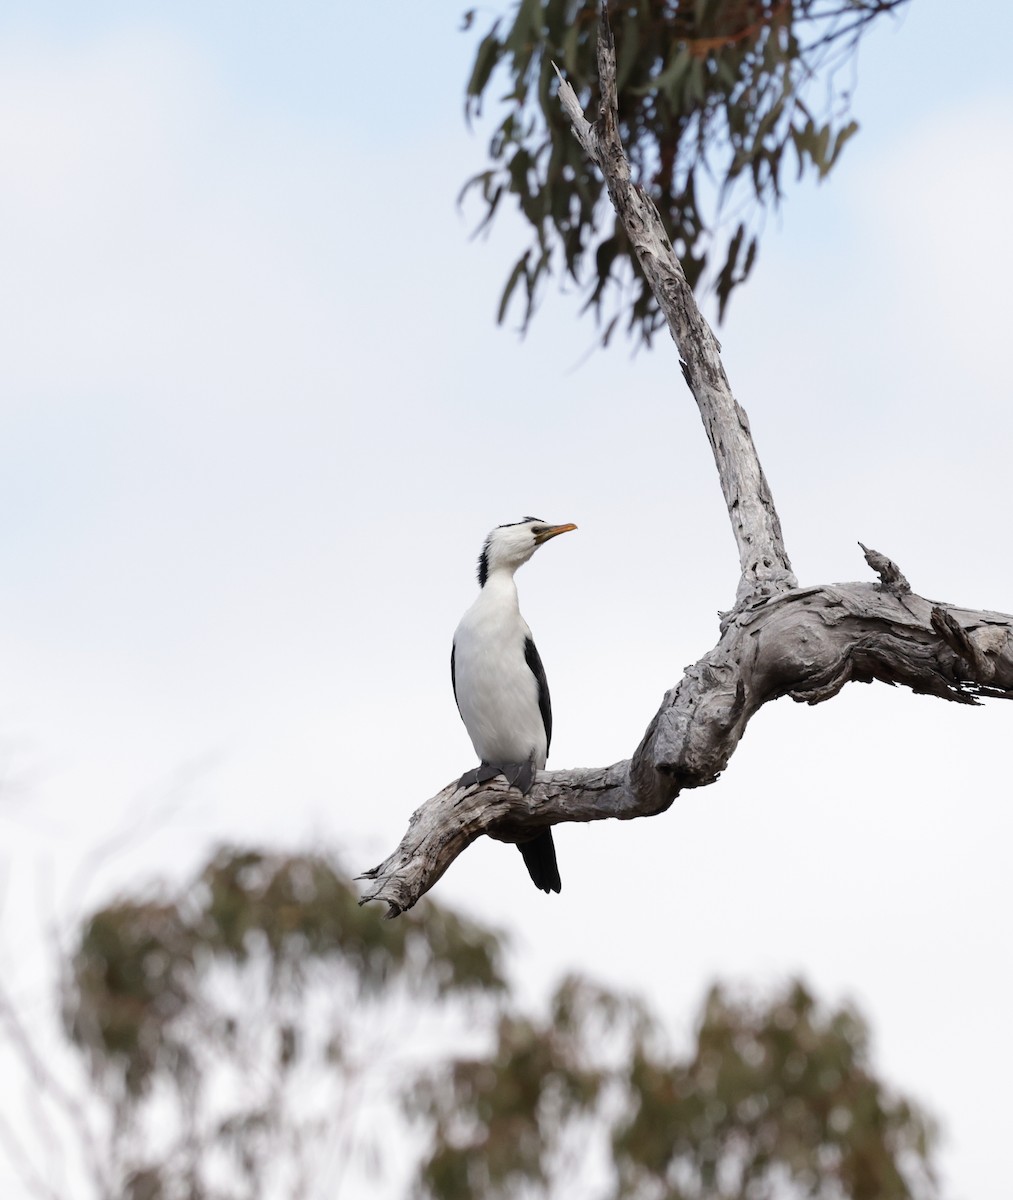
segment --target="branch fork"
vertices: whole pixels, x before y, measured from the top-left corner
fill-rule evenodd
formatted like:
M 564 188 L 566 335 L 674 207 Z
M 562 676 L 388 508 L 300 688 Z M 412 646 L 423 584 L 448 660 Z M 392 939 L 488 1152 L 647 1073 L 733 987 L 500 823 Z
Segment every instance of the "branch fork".
M 557 70 L 560 100 L 581 146 L 604 175 L 610 197 L 666 319 L 712 449 L 739 554 L 740 575 L 734 608 L 722 616 L 719 640 L 665 697 L 632 758 L 601 768 L 539 772 L 527 797 L 498 778 L 476 788 L 450 784 L 415 811 L 402 842 L 386 860 L 359 877 L 369 882 L 361 901 L 383 900 L 392 917 L 413 906 L 478 835 L 516 842 L 556 823 L 644 817 L 664 812 L 683 789 L 709 785 L 720 777 L 752 716 L 765 703 L 783 696 L 814 705 L 832 698 L 848 683 L 878 680 L 960 703 L 976 703 L 985 696 L 1013 699 L 1013 615 L 957 609 L 918 597 L 894 561 L 862 545 L 865 558 L 880 580 L 799 588 L 788 557 L 775 505 L 752 439 L 748 418 L 732 394 L 720 357 L 720 345 L 698 307 L 653 201 L 632 179 L 619 134 L 614 44 L 604 5 L 597 49 L 602 102 L 597 122 L 589 123 L 572 88 Z

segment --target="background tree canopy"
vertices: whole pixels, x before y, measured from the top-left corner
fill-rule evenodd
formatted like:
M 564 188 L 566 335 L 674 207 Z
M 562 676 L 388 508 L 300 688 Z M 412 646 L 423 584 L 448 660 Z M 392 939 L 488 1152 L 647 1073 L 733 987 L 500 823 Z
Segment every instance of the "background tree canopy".
M 907 1200 L 935 1195 L 932 1124 L 875 1075 L 864 1020 L 851 1006 L 824 1006 L 797 980 L 760 999 L 716 985 L 705 999 L 690 1045 L 676 1053 L 657 1017 L 643 1002 L 572 974 L 557 986 L 544 1012 L 532 1012 L 518 1001 L 505 977 L 502 938 L 431 900 L 393 924 L 374 907 L 358 907 L 354 883 L 327 857 L 232 849 L 219 851 L 191 883 L 170 894 L 126 896 L 84 918 L 66 977 L 63 1004 L 66 1033 L 87 1064 L 93 1093 L 76 1101 L 75 1130 L 86 1131 L 93 1196 L 120 1195 L 136 1200 L 285 1197 L 354 1194 L 369 1175 L 401 1177 L 409 1194 L 429 1200 L 489 1200 L 508 1196 L 711 1197 L 850 1197 L 854 1200 Z
M 907 0 L 615 0 L 608 6 L 616 43 L 621 132 L 636 178 L 655 201 L 692 287 L 711 278 L 722 313 L 735 287 L 747 278 L 756 260 L 762 214 L 780 205 L 786 169 L 826 177 L 858 125 L 847 117 L 856 54 L 863 34 L 877 18 L 901 7 Z M 607 343 L 619 323 L 646 343 L 664 322 L 603 192 L 604 184 L 573 137 L 555 95 L 553 61 L 564 71 L 586 111 L 597 112 L 596 34 L 599 10 L 598 0 L 518 0 L 508 17 L 497 17 L 479 43 L 467 87 L 466 113 L 471 120 L 489 103 L 507 108 L 488 143 L 490 165 L 467 182 L 462 195 L 477 190 L 486 206 L 480 229 L 492 222 L 504 196 L 513 196 L 531 228 L 530 245 L 516 261 L 503 290 L 498 314 L 501 323 L 520 288 L 526 329 L 547 278 L 569 276 L 582 291 Z M 465 28 L 472 28 L 480 10 L 465 13 Z

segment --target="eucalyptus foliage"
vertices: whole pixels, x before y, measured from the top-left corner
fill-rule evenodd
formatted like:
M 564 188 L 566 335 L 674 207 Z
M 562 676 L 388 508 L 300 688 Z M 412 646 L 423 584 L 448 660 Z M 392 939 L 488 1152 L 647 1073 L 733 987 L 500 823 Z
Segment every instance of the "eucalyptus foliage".
M 522 1195 L 557 1197 L 578 1195 L 613 1200 L 925 1200 L 938 1194 L 932 1161 L 933 1125 L 916 1107 L 877 1078 L 870 1062 L 867 1026 L 852 1006 L 822 1006 L 800 982 L 791 982 L 769 999 L 757 1000 L 716 985 L 705 1000 L 692 1044 L 685 1053 L 672 1053 L 657 1019 L 640 1003 L 572 977 L 559 986 L 548 1015 L 540 1021 L 508 1012 L 501 1017 L 490 1052 L 445 1063 L 415 1094 L 413 1110 L 430 1130 L 431 1150 L 419 1167 L 415 1195 L 430 1200 L 476 1197 L 493 1200 Z
M 586 1197 L 590 1200 L 740 1200 L 776 1196 L 781 1200 L 928 1200 L 937 1195 L 932 1166 L 933 1128 L 916 1106 L 887 1087 L 872 1068 L 867 1027 L 853 1007 L 822 1005 L 798 982 L 760 999 L 716 987 L 708 994 L 690 1044 L 673 1053 L 663 1026 L 643 1001 L 573 974 L 558 986 L 543 1011 L 532 1011 L 514 999 L 505 976 L 501 937 L 430 900 L 391 923 L 377 906 L 360 907 L 353 884 L 335 862 L 321 855 L 288 855 L 233 848 L 220 851 L 187 886 L 166 892 L 121 897 L 83 920 L 64 989 L 65 1029 L 90 1070 L 91 1093 L 74 1124 L 107 1131 L 90 1146 L 94 1197 L 117 1195 L 129 1200 L 277 1200 L 316 1195 L 400 1194 L 423 1200 L 505 1200 L 509 1197 Z
M 692 287 L 712 279 L 722 314 L 734 289 L 748 277 L 756 260 L 763 213 L 781 204 L 786 174 L 827 176 L 858 127 L 848 114 L 855 56 L 861 39 L 877 18 L 900 8 L 907 0 L 611 0 L 609 11 L 616 44 L 620 126 L 635 177 L 656 203 Z M 478 193 L 485 208 L 480 229 L 492 223 L 504 199 L 513 198 L 530 227 L 530 241 L 506 280 L 498 312 L 502 323 L 515 296 L 521 298 L 523 327 L 530 322 L 548 277 L 571 278 L 596 316 L 606 345 L 619 323 L 647 343 L 664 321 L 604 194 L 602 183 L 574 139 L 557 101 L 553 62 L 562 69 L 587 111 L 596 112 L 598 0 L 518 0 L 507 14 L 495 17 L 478 44 L 466 93 L 466 114 L 471 121 L 488 109 L 496 122 L 488 147 L 489 165 L 467 182 L 462 195 Z M 471 30 L 488 9 L 469 9 L 463 23 Z
M 96 911 L 83 922 L 64 990 L 64 1028 L 90 1068 L 94 1087 L 111 1117 L 102 1153 L 98 1196 L 111 1189 L 131 1200 L 297 1197 L 306 1194 L 312 1180 L 342 1177 L 351 1158 L 359 1169 L 383 1158 L 382 1119 L 397 1116 L 397 1095 L 412 1071 L 413 1038 L 437 1045 L 486 1008 L 497 1010 L 506 988 L 498 935 L 436 904 L 393 924 L 375 907 L 360 907 L 355 885 L 333 860 L 321 855 L 286 855 L 228 847 L 216 854 L 191 883 L 173 893 L 124 897 Z

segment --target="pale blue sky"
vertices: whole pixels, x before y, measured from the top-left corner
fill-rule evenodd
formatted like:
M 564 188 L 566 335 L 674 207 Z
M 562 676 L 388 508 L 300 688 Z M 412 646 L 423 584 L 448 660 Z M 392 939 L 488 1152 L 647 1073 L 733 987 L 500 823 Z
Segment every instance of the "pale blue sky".
M 707 445 L 669 344 L 632 358 L 622 342 L 602 356 L 575 297 L 552 289 L 527 340 L 494 325 L 498 293 L 521 235 L 509 222 L 478 243 L 454 203 L 462 181 L 482 165 L 486 130 L 466 131 L 461 97 L 474 35 L 461 35 L 456 5 L 203 4 L 5 4 L 0 17 L 0 690 L 0 840 L 6 902 L 0 968 L 39 1004 L 36 933 L 50 906 L 66 914 L 77 862 L 167 790 L 180 802 L 147 839 L 106 863 L 85 899 L 163 872 L 186 874 L 218 839 L 326 841 L 362 869 L 393 848 L 413 808 L 471 761 L 448 684 L 449 636 L 474 592 L 474 560 L 488 527 L 530 512 L 581 526 L 523 569 L 520 593 L 553 685 L 553 765 L 590 765 L 629 756 L 667 687 L 717 639 L 715 614 L 734 598 L 736 557 Z M 853 688 L 817 710 L 782 702 L 760 713 L 723 779 L 655 820 L 559 830 L 562 897 L 536 894 L 509 848 L 479 843 L 440 881 L 439 895 L 515 932 L 518 976 L 532 996 L 570 966 L 640 989 L 683 1028 L 711 976 L 769 980 L 797 970 L 830 997 L 855 996 L 874 1022 L 877 1062 L 944 1120 L 950 1195 L 1004 1200 L 1009 1026 L 1009 707 L 970 711 L 883 688 Z M 915 0 L 902 24 L 882 30 L 863 51 L 855 110 L 863 126 L 828 184 L 794 187 L 721 334 L 732 385 L 747 410 L 802 581 L 865 577 L 857 539 L 892 555 L 925 596 L 1013 611 L 1009 486 L 1013 428 L 1008 352 L 1013 96 L 1008 60 L 1013 13 L 1000 2 L 965 7 Z

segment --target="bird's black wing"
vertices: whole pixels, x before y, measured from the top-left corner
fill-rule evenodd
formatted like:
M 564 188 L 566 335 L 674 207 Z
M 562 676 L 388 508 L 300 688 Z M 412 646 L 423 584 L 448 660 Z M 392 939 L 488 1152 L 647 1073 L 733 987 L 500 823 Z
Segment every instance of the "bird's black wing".
M 526 638 L 524 651 L 526 663 L 537 681 L 538 689 L 538 702 L 546 737 L 546 751 L 547 755 L 551 741 L 552 725 L 552 718 L 550 696 L 545 671 L 536 647 L 530 636 Z
M 455 665 L 456 643 L 452 643 L 452 650 L 450 663 L 451 671 L 452 686 L 456 703 L 460 714 L 460 705 L 458 700 L 456 690 L 456 674 Z M 463 721 L 463 713 L 462 718 Z
M 536 886 L 547 893 L 562 891 L 551 829 L 547 829 L 533 839 L 518 845 L 530 875 Z M 552 720 L 550 696 L 545 671 L 533 639 L 529 636 L 525 641 L 525 661 L 537 681 L 539 708 L 546 736 L 546 755 L 551 742 Z

